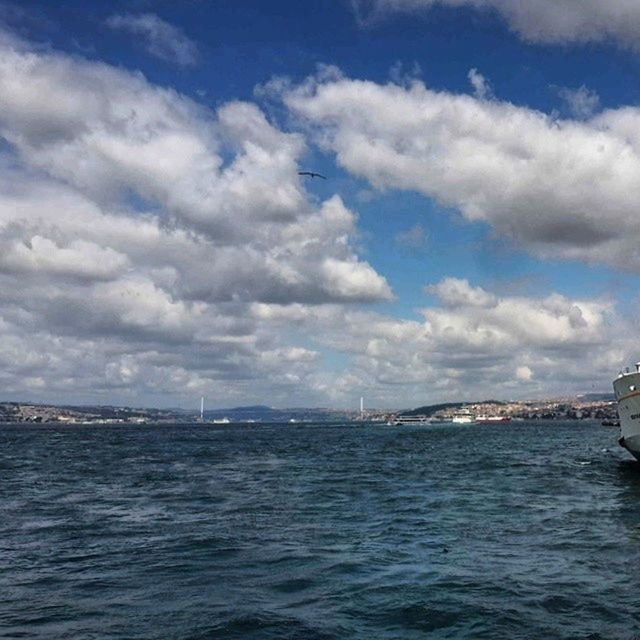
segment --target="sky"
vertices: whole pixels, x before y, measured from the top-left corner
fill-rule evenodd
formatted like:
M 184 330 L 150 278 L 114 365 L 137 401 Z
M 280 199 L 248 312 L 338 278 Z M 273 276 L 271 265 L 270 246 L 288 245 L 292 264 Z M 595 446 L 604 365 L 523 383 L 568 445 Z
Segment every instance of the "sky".
M 618 371 L 640 359 L 640 4 L 635 0 L 327 0 L 303 3 L 292 0 L 110 0 L 0 1 L 0 370 L 1 400 L 197 408 L 202 395 L 211 409 L 243 405 L 357 407 L 402 408 L 446 401 L 532 399 L 609 390 Z

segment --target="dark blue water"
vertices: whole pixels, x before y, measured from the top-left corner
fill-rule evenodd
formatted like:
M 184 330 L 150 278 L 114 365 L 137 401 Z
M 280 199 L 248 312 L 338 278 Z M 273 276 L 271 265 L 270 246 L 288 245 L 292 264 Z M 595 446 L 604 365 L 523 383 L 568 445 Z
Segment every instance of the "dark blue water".
M 589 422 L 457 427 L 309 426 L 0 426 L 0 638 L 260 638 L 323 639 L 338 638 L 533 638 L 632 639 L 640 632 L 640 470 L 615 443 L 618 432 Z

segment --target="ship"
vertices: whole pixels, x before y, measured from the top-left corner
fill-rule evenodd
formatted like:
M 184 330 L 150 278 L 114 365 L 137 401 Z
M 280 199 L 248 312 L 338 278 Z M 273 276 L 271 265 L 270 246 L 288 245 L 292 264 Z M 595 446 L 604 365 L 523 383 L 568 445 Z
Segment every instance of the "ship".
M 480 415 L 476 417 L 476 423 L 489 424 L 494 424 L 507 423 L 511 421 L 511 416 L 494 416 Z
M 469 411 L 463 410 L 454 414 L 452 420 L 453 424 L 471 424 L 475 423 L 475 416 Z
M 630 372 L 628 368 L 625 372 L 621 372 L 613 383 L 614 392 L 618 407 L 618 413 L 620 421 L 620 433 L 619 444 L 630 452 L 636 459 L 640 460 L 640 363 L 636 363 L 634 372 Z

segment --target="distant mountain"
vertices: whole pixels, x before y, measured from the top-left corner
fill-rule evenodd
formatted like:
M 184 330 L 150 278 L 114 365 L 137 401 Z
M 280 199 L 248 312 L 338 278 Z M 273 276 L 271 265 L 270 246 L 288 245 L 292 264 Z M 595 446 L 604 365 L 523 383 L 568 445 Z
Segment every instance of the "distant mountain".
M 611 402 L 615 401 L 615 397 L 613 393 L 607 393 L 588 393 L 577 396 L 580 400 L 597 402 L 598 401 L 604 401 L 606 402 L 611 401 Z
M 265 422 L 288 422 L 293 421 L 320 422 L 340 420 L 347 418 L 352 412 L 321 408 L 299 408 L 277 409 L 262 405 L 254 405 L 222 409 L 213 409 L 204 411 L 205 420 L 228 418 L 232 422 L 244 422 L 248 421 Z
M 504 402 L 492 400 L 485 400 L 480 402 L 467 402 L 445 403 L 423 406 L 410 410 L 402 411 L 399 415 L 404 416 L 423 415 L 428 417 L 440 411 L 443 411 L 451 409 L 458 409 L 468 405 L 483 404 L 504 405 Z

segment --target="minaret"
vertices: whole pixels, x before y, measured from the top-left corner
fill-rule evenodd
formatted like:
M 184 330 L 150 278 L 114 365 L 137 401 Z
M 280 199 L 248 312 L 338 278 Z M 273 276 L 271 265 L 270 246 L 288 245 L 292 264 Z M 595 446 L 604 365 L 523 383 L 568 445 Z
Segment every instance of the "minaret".
M 362 396 L 360 399 L 360 419 L 363 420 L 364 418 L 364 399 Z
M 200 417 L 201 422 L 204 422 L 204 396 L 201 397 Z

